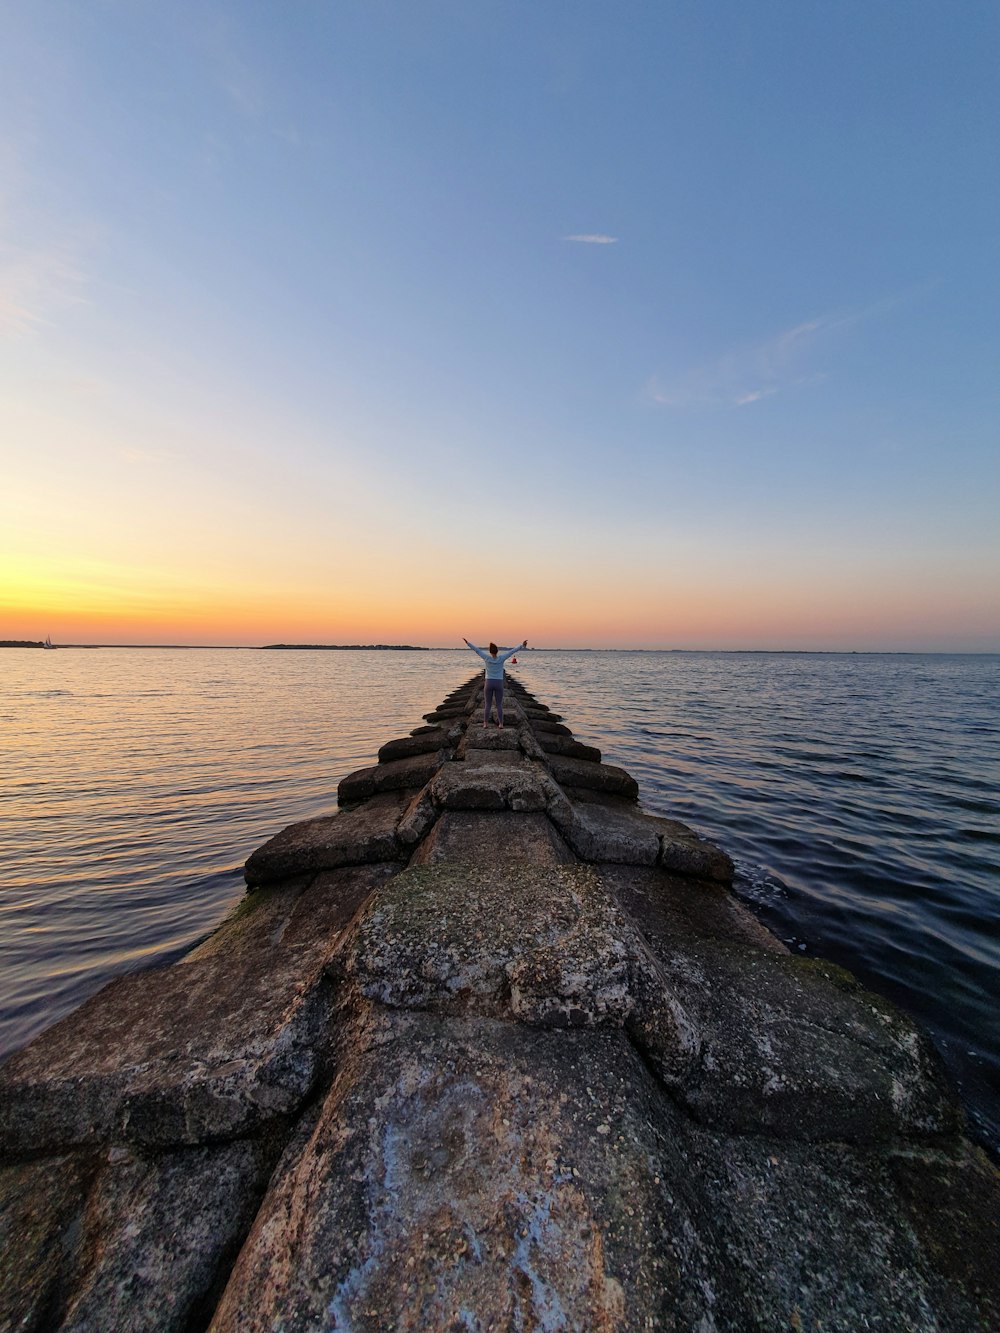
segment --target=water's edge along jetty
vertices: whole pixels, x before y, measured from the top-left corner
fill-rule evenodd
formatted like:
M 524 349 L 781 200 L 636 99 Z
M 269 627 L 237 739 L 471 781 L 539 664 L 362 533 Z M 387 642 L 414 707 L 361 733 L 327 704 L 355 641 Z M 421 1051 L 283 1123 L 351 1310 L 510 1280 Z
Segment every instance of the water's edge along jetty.
M 1000 1328 L 1000 1172 L 964 1135 L 964 1117 L 929 1041 L 911 1020 L 835 965 L 790 954 L 732 895 L 730 858 L 680 823 L 641 810 L 634 778 L 608 763 L 517 682 L 508 683 L 506 729 L 481 728 L 482 677 L 475 677 L 339 787 L 340 813 L 289 826 L 249 857 L 245 900 L 209 939 L 173 966 L 117 979 L 0 1068 L 0 1330 L 70 1330 L 570 1329 L 740 1333 L 773 1329 L 947 1333 Z

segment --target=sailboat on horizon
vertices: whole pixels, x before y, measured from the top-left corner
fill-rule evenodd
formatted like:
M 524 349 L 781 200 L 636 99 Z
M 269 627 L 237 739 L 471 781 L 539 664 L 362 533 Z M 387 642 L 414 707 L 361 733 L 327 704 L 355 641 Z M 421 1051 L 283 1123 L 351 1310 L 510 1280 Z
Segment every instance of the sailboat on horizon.
M 42 648 L 49 650 L 54 650 L 56 646 L 52 643 L 50 635 L 47 635 Z

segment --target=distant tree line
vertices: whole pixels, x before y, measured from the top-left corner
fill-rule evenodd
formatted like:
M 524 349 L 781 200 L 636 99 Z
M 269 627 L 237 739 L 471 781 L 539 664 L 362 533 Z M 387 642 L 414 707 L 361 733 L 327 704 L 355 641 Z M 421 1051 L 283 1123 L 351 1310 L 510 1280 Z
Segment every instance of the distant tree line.
M 274 650 L 373 650 L 396 651 L 428 651 L 427 647 L 404 644 L 294 644 L 279 643 L 275 644 L 263 645 L 263 649 Z
M 44 647 L 43 641 L 3 640 L 0 640 L 0 648 L 38 648 L 40 649 Z

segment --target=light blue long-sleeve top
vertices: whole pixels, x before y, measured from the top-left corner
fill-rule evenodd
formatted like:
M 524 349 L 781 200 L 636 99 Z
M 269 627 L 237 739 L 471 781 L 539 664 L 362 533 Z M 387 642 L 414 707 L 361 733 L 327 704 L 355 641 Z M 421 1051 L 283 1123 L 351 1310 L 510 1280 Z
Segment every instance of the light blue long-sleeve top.
M 468 647 L 478 655 L 485 662 L 486 679 L 492 681 L 502 681 L 504 677 L 504 662 L 520 650 L 520 645 L 506 650 L 499 650 L 495 658 L 487 651 L 468 642 Z

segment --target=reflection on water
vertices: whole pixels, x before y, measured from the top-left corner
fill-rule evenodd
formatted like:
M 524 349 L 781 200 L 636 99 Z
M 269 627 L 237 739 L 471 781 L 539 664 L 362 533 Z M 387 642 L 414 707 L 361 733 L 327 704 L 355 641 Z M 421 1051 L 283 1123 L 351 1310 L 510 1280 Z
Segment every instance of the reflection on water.
M 739 862 L 739 890 L 791 947 L 825 953 L 922 1017 L 960 1080 L 983 1133 L 1000 1143 L 1000 883 L 998 657 L 623 653 L 529 653 L 512 669 L 575 729 L 638 777 L 646 807 L 671 812 L 720 841 Z M 0 654 L 0 713 L 4 774 L 0 811 L 0 847 L 3 851 L 0 1051 L 18 1046 L 116 972 L 177 956 L 208 931 L 242 891 L 241 866 L 249 852 L 287 822 L 335 809 L 335 786 L 344 773 L 371 762 L 384 740 L 404 733 L 478 665 L 468 653 L 270 653 L 230 650 L 63 650 L 56 654 L 8 650 Z

